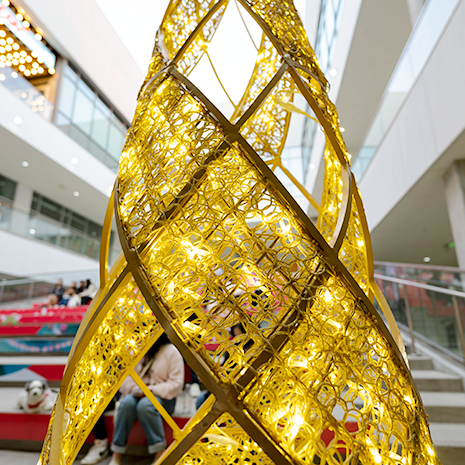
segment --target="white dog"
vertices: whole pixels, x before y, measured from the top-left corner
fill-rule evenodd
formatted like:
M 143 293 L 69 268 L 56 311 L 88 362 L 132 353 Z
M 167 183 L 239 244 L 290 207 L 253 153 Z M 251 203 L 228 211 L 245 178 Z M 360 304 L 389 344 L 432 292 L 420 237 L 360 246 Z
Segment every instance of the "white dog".
M 53 408 L 55 397 L 46 382 L 41 380 L 35 380 L 26 384 L 25 388 L 20 394 L 18 401 L 18 407 L 28 413 L 48 412 Z

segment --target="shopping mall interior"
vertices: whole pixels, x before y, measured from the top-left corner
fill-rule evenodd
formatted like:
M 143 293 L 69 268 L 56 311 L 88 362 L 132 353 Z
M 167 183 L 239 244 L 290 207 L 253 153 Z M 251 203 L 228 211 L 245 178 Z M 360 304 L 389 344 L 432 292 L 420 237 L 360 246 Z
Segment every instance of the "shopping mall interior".
M 99 266 L 103 255 L 115 268 L 129 251 L 120 239 L 123 233 L 117 217 L 107 220 L 116 193 L 115 184 L 127 135 L 136 138 L 142 98 L 156 34 L 169 3 L 194 14 L 183 4 L 214 5 L 216 1 L 122 0 L 84 0 L 76 3 L 57 0 L 0 0 L 0 462 L 21 465 L 37 464 L 50 419 L 50 411 L 30 415 L 17 402 L 27 382 L 46 380 L 56 398 L 70 356 L 88 318 L 92 299 L 98 299 L 104 273 Z M 443 465 L 465 464 L 465 84 L 465 0 L 293 0 L 321 70 L 329 83 L 327 96 L 335 104 L 351 170 L 361 198 L 371 238 L 374 280 L 390 307 L 406 347 L 412 377 L 422 399 L 437 454 Z M 208 36 L 209 48 L 189 71 L 188 79 L 226 119 L 235 119 L 247 91 L 264 35 L 246 0 L 229 0 L 221 11 L 223 16 L 217 31 Z M 270 165 L 280 187 L 288 192 L 308 221 L 321 231 L 321 208 L 327 194 L 328 133 L 314 109 L 299 92 L 290 90 L 286 103 L 274 96 L 274 102 L 286 116 L 286 137 L 279 141 L 280 161 Z M 171 418 L 163 418 L 167 446 L 196 412 L 196 401 L 207 386 L 185 362 L 184 381 Z M 152 464 L 153 452 L 138 421 L 129 437 L 129 451 L 122 463 Z M 349 450 L 317 464 L 382 463 L 395 465 L 430 462 L 385 459 L 376 453 L 372 462 L 361 457 L 345 462 Z M 94 430 L 74 456 L 76 463 L 115 463 L 105 442 L 104 455 L 86 462 L 96 437 Z M 114 412 L 107 411 L 105 421 L 112 436 Z M 289 454 L 282 463 L 303 463 Z M 381 314 L 382 303 L 377 295 L 373 307 Z M 266 463 L 251 456 L 242 463 Z

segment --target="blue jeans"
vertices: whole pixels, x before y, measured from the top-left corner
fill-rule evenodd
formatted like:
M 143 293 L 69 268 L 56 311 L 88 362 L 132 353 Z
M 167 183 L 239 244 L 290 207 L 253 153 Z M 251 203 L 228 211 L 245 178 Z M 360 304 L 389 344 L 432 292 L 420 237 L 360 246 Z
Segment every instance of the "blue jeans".
M 196 400 L 196 409 L 197 411 L 206 400 L 210 395 L 210 392 L 208 391 L 203 391 Z
M 126 452 L 128 439 L 131 429 L 136 418 L 140 421 L 147 437 L 148 449 L 149 453 L 153 454 L 166 447 L 162 418 L 160 414 L 147 397 L 137 398 L 132 395 L 127 395 L 122 400 L 119 407 L 116 420 L 113 441 L 111 447 L 112 451 L 124 454 Z M 176 399 L 168 400 L 157 397 L 157 399 L 170 415 L 174 410 Z

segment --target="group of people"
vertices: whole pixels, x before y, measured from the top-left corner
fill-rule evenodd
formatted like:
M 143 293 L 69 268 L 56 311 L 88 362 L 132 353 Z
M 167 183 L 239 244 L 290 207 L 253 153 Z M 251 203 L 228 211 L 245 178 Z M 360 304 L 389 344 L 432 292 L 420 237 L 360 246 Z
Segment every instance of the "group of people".
M 135 419 L 140 421 L 146 435 L 149 453 L 154 454 L 154 464 L 166 448 L 166 443 L 163 426 L 162 417 L 150 400 L 130 376 L 123 383 L 120 389 L 120 398 L 116 412 L 113 440 L 111 445 L 112 457 L 109 465 L 121 465 L 122 456 L 127 450 L 128 438 Z M 140 363 L 136 366 L 135 370 L 150 391 L 169 414 L 174 413 L 176 398 L 182 391 L 184 382 L 184 362 L 181 355 L 164 333 L 149 350 Z M 103 414 L 97 422 L 94 428 L 95 442 L 87 454 L 80 462 L 84 465 L 92 465 L 97 463 L 108 455 L 108 439 Z M 241 323 L 231 328 L 231 338 L 246 332 Z M 205 391 L 197 399 L 196 406 L 197 410 L 211 393 Z M 112 400 L 106 410 L 114 409 L 116 403 Z
M 72 282 L 68 288 L 64 288 L 62 279 L 58 279 L 51 292 L 49 295 L 49 307 L 61 306 L 75 307 L 81 305 L 88 305 L 92 300 L 96 294 L 98 289 L 89 279 L 80 282 L 76 285 L 76 282 Z

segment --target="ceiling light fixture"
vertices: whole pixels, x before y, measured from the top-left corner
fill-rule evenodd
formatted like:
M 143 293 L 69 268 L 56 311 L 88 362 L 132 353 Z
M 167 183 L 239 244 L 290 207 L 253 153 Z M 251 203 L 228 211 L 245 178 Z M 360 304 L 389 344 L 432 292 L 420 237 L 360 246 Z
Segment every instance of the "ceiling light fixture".
M 20 125 L 22 122 L 22 118 L 18 116 L 16 116 L 13 121 L 14 121 L 15 124 Z
M 339 73 L 338 72 L 335 68 L 332 68 L 329 72 L 329 73 L 331 76 L 335 76 Z
M 309 168 L 312 170 L 316 169 L 315 168 L 315 166 L 313 163 L 309 165 Z
M 24 167 L 28 167 L 29 165 L 30 164 L 26 161 L 24 161 L 20 164 Z
M 33 235 L 36 233 L 36 230 L 34 229 L 30 229 L 29 232 L 32 236 Z
M 73 194 L 73 196 L 77 197 L 81 194 L 77 191 L 74 191 Z
M 71 163 L 75 165 L 79 163 L 78 162 L 79 160 L 75 157 L 74 157 L 71 159 Z
M 423 259 L 424 262 L 427 263 L 431 262 L 431 257 L 427 256 L 426 255 Z

